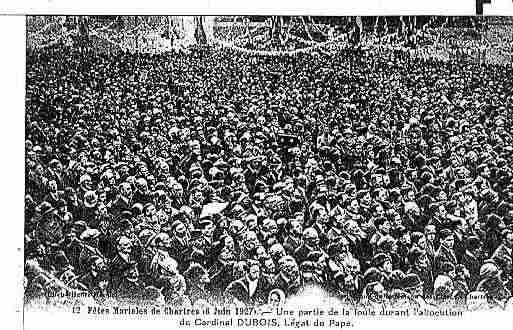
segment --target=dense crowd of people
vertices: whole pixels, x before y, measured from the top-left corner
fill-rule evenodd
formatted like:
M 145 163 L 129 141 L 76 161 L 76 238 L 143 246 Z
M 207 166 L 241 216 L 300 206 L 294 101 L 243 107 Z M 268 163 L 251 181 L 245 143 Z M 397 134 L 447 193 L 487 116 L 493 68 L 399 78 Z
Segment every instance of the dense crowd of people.
M 162 304 L 173 306 L 195 306 L 201 304 L 276 305 L 312 286 L 320 288 L 332 297 L 352 306 L 380 307 L 406 303 L 424 307 L 451 306 L 490 308 L 504 308 L 509 305 L 513 286 L 513 204 L 512 67 L 412 59 L 401 53 L 377 56 L 372 51 L 346 50 L 335 54 L 304 54 L 292 57 L 257 57 L 209 48 L 194 48 L 190 53 L 176 54 L 97 53 L 58 45 L 27 56 L 26 115 L 25 294 L 27 304 L 49 303 L 61 291 L 87 292 L 97 303 Z

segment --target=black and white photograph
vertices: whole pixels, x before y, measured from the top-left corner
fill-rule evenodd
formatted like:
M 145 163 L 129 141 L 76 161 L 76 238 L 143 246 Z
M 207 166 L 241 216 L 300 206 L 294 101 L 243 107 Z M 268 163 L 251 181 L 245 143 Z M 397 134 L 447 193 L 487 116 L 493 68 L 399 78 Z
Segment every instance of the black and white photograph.
M 335 304 L 346 310 L 400 316 L 449 316 L 486 311 L 513 313 L 513 16 L 26 16 L 24 251 L 23 269 L 24 311 L 66 309 L 73 313 L 148 314 L 156 307 L 166 311 L 231 310 L 262 316 L 283 312 L 288 304 L 309 295 L 329 306 Z M 215 320 L 180 325 L 202 327 L 312 327 L 274 317 L 262 323 Z

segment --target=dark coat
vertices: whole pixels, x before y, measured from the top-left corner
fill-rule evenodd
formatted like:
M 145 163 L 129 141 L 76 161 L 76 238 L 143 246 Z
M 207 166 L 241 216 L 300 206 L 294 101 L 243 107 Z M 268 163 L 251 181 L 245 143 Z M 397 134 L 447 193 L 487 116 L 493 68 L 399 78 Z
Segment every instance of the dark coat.
M 302 241 L 301 239 L 295 240 L 292 236 L 288 236 L 284 241 L 283 246 L 287 253 L 287 254 L 292 255 L 293 255 L 297 248 L 301 245 Z
M 187 241 L 182 242 L 176 237 L 172 237 L 170 244 L 169 251 L 169 255 L 173 258 L 178 262 L 178 270 L 181 272 L 185 271 L 188 267 L 187 263 L 190 253 L 190 247 Z
M 230 283 L 226 289 L 224 293 L 225 299 L 228 301 L 235 299 L 247 305 L 262 305 L 267 303 L 267 298 L 269 293 L 271 289 L 271 281 L 265 275 L 261 275 L 257 281 L 257 285 L 254 293 L 250 297 L 249 286 L 249 282 L 246 277 L 236 280 Z
M 114 217 L 115 218 L 124 211 L 131 211 L 132 205 L 131 206 L 129 202 L 126 202 L 123 198 L 119 197 L 110 205 L 110 212 Z
M 112 260 L 109 265 L 110 273 L 110 288 L 112 293 L 115 293 L 120 285 L 125 276 L 125 274 L 133 265 L 133 260 L 127 260 L 123 259 L 118 253 Z
M 307 257 L 309 253 L 317 250 L 318 249 L 314 249 L 308 246 L 303 242 L 294 252 L 294 257 L 299 266 L 301 263 L 307 260 Z
M 447 262 L 451 262 L 452 264 L 456 266 L 457 264 L 457 260 L 455 255 L 453 251 L 448 249 L 441 245 L 435 254 L 433 267 L 433 271 L 436 277 L 437 276 L 441 274 L 442 265 Z
M 291 296 L 296 295 L 302 291 L 303 287 L 303 280 L 299 275 L 298 277 L 295 281 L 287 282 L 283 276 L 279 273 L 273 278 L 273 282 L 272 287 L 280 289 L 284 292 L 287 297 Z
M 504 275 L 508 274 L 512 274 L 513 268 L 513 256 L 510 248 L 509 252 L 507 248 L 504 244 L 501 244 L 494 252 L 492 256 L 492 258 L 496 263 L 502 270 Z
M 469 272 L 470 276 L 470 278 L 468 282 L 469 288 L 470 290 L 474 290 L 477 286 L 479 282 L 479 275 L 481 264 L 481 262 L 478 257 L 477 257 L 467 251 L 466 252 L 462 257 L 462 263 Z

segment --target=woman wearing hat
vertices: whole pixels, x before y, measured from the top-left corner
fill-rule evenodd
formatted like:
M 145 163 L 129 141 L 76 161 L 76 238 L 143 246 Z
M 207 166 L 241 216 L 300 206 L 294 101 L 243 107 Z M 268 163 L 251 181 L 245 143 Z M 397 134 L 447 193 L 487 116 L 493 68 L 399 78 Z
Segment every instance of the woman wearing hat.
M 491 308 L 498 307 L 503 307 L 507 299 L 511 297 L 511 294 L 504 284 L 500 277 L 500 272 L 498 266 L 491 262 L 483 264 L 480 270 L 480 276 L 481 280 L 477 286 L 476 291 L 480 291 L 485 293 L 489 304 Z

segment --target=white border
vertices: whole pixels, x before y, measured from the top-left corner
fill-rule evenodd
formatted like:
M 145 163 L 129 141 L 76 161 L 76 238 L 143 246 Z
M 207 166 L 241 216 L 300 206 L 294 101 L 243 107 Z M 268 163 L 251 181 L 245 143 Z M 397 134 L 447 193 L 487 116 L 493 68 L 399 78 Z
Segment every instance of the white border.
M 0 327 L 4 329 L 20 329 L 23 309 L 23 272 L 24 184 L 24 109 L 25 87 L 25 17 L 0 17 L 0 43 L 1 47 L 0 56 L 0 102 L 1 116 L 0 121 L 1 161 L 2 185 L 0 189 L 0 198 L 3 211 L 1 216 L 2 236 L 0 242 L 2 259 L 0 268 L 1 280 L 0 296 L 3 305 L 0 310 L 2 315 Z
M 23 151 L 24 131 L 25 59 L 25 16 L 10 17 L 2 16 L 0 20 L 0 67 L 0 83 L 1 93 L 0 104 L 2 111 L 0 134 L 1 148 L 3 154 L 0 171 L 3 175 L 4 183 L 0 193 L 4 211 L 2 219 L 4 227 L 3 236 L 0 240 L 3 253 L 2 282 L 2 329 L 19 329 L 23 327 L 22 319 L 23 237 L 24 155 Z M 108 14 L 112 15 L 129 14 L 179 14 L 241 15 L 245 14 L 262 15 L 278 14 L 299 15 L 409 15 L 419 14 L 426 15 L 473 15 L 475 11 L 475 0 L 345 0 L 287 1 L 266 0 L 247 2 L 239 0 L 194 0 L 180 1 L 146 0 L 142 3 L 137 1 L 109 1 L 110 8 L 104 8 L 105 0 L 50 0 L 46 1 L 26 0 L 22 2 L 15 0 L 3 0 L 0 13 L 5 14 Z M 513 328 L 513 317 L 509 314 L 491 314 L 489 315 L 477 315 L 457 321 L 421 321 L 405 320 L 397 322 L 391 320 L 383 321 L 366 321 L 359 325 L 359 329 L 387 328 L 402 329 L 430 329 L 434 327 L 440 329 L 461 328 L 472 329 L 476 328 L 485 329 L 491 325 L 497 328 Z M 121 322 L 111 320 L 99 322 L 88 318 L 74 319 L 71 315 L 59 317 L 48 314 L 34 314 L 25 325 L 27 329 L 90 329 L 94 327 L 101 329 L 140 329 L 141 323 L 128 320 Z M 492 5 L 484 5 L 484 15 L 513 15 L 513 2 L 509 0 L 492 0 Z M 173 329 L 176 324 L 162 320 L 154 320 L 144 324 L 145 327 Z
M 196 15 L 200 14 L 213 15 L 241 15 L 245 14 L 262 15 L 399 15 L 476 15 L 476 0 L 335 0 L 317 0 L 313 1 L 297 0 L 256 0 L 252 1 L 234 0 L 189 0 L 183 1 L 161 0 L 146 0 L 142 2 L 133 0 L 121 1 L 108 1 L 108 8 L 105 0 L 23 0 L 3 0 L 0 13 L 11 14 L 60 14 L 64 15 L 83 14 L 95 15 L 99 14 L 118 15 Z

